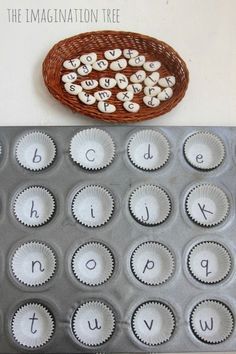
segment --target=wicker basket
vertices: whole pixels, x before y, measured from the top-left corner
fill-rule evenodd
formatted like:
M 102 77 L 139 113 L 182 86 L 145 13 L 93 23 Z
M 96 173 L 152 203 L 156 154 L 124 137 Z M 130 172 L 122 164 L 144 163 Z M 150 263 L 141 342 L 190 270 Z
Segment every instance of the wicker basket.
M 165 43 L 154 38 L 135 33 L 117 31 L 95 31 L 81 34 L 61 41 L 52 48 L 45 59 L 43 65 L 43 75 L 46 86 L 52 95 L 62 103 L 70 108 L 74 111 L 91 117 L 111 122 L 126 123 L 145 120 L 157 117 L 168 112 L 178 104 L 185 94 L 188 85 L 189 75 L 186 65 L 174 49 Z M 123 104 L 117 100 L 116 95 L 120 90 L 118 87 L 112 89 L 112 96 L 109 100 L 110 103 L 115 104 L 117 111 L 111 114 L 99 112 L 96 104 L 91 106 L 85 105 L 75 96 L 68 94 L 65 90 L 60 78 L 63 74 L 69 72 L 63 66 L 63 62 L 68 59 L 78 57 L 83 54 L 91 52 L 96 52 L 99 60 L 104 58 L 104 50 L 118 48 L 122 49 L 129 48 L 138 50 L 140 54 L 144 55 L 148 61 L 152 61 L 159 60 L 162 64 L 161 68 L 158 70 L 161 76 L 174 75 L 176 79 L 173 96 L 169 100 L 162 102 L 157 108 L 149 108 L 143 102 L 143 94 L 135 95 L 134 101 L 141 105 L 139 112 L 135 113 L 128 112 L 123 108 Z M 108 68 L 106 71 L 99 72 L 94 70 L 84 79 L 90 78 L 98 80 L 102 77 L 114 77 L 115 73 Z M 121 72 L 129 77 L 140 68 L 129 66 Z M 91 94 L 99 88 L 91 90 Z

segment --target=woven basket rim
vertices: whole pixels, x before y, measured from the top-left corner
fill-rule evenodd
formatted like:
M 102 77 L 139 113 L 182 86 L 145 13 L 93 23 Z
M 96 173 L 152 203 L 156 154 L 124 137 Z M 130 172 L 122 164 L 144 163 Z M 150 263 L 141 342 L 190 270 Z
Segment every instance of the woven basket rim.
M 175 49 L 171 46 L 163 41 L 145 34 L 127 31 L 101 30 L 95 31 L 84 32 L 61 40 L 52 46 L 45 58 L 42 65 L 43 76 L 46 87 L 53 96 L 63 104 L 68 107 L 74 112 L 80 113 L 83 115 L 113 123 L 129 123 L 151 119 L 161 116 L 169 112 L 181 101 L 185 94 L 189 83 L 189 72 L 186 64 Z M 154 109 L 142 106 L 138 113 L 130 113 L 124 110 L 124 112 L 116 112 L 112 114 L 103 113 L 97 110 L 97 106 L 86 106 L 78 100 L 75 105 L 71 96 L 64 91 L 63 83 L 57 77 L 56 84 L 50 77 L 50 71 L 52 66 L 55 62 L 55 53 L 65 54 L 64 47 L 69 44 L 70 45 L 80 42 L 85 38 L 97 38 L 103 36 L 110 38 L 118 36 L 120 38 L 130 38 L 141 41 L 148 44 L 153 43 L 157 46 L 161 46 L 166 52 L 162 55 L 171 54 L 174 58 L 178 66 L 180 66 L 181 70 L 184 74 L 184 79 L 179 93 L 175 96 L 175 92 L 171 99 L 161 103 L 158 107 Z M 98 47 L 97 50 L 102 49 L 103 51 L 111 48 L 107 47 Z M 126 42 L 123 49 L 127 47 L 135 49 L 130 43 L 129 47 Z M 87 52 L 84 50 L 75 56 L 75 57 Z M 70 58 L 68 57 L 64 56 L 63 60 Z M 62 59 L 60 62 L 60 66 L 62 66 Z M 62 68 L 58 69 L 61 73 Z M 97 52 L 95 48 L 93 52 Z M 115 74 L 117 72 L 109 72 Z M 137 70 L 141 69 L 139 66 Z M 163 65 L 166 64 L 162 62 Z

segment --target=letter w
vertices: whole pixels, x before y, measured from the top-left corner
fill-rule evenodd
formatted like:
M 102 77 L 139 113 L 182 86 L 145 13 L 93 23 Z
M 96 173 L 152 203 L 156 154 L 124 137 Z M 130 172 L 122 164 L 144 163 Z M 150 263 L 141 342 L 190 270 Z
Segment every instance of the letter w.
M 199 321 L 201 329 L 205 332 L 207 330 L 208 330 L 212 331 L 213 329 L 213 319 L 211 316 L 211 321 L 209 326 L 207 322 L 208 321 L 204 321 L 204 325 L 201 320 Z
M 94 83 L 93 80 L 86 80 L 86 84 L 89 88 L 89 86 L 93 86 Z

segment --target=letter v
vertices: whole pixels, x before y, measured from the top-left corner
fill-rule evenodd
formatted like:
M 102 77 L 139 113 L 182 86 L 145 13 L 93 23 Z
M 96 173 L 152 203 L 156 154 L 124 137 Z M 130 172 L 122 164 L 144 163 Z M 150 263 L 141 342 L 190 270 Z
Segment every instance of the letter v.
M 150 324 L 148 324 L 145 319 L 144 322 L 148 329 L 151 330 L 153 325 L 153 321 L 152 319 Z

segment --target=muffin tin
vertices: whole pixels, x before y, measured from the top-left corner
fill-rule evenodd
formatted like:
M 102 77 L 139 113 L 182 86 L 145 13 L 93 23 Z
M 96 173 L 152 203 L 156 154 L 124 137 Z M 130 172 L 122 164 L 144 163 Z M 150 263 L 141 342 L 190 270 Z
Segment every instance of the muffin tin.
M 235 320 L 236 314 L 234 256 L 235 243 L 236 147 L 236 128 L 226 127 L 161 127 L 101 126 L 97 127 L 2 127 L 0 131 L 0 174 L 1 178 L 0 207 L 0 353 L 131 352 L 207 352 L 232 351 L 236 349 Z

